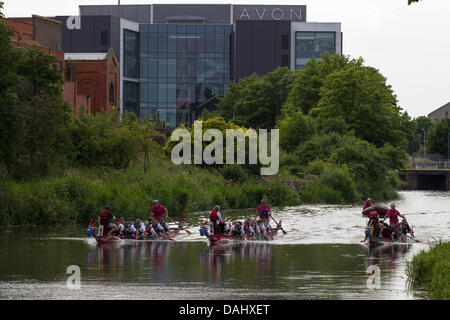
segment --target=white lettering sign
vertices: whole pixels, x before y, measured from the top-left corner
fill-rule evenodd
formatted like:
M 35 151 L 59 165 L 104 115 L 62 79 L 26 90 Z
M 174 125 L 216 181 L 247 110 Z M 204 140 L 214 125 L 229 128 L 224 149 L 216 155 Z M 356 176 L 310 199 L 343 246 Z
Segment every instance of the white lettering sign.
M 66 21 L 66 25 L 69 30 L 80 30 L 81 28 L 81 17 L 79 16 L 69 16 Z

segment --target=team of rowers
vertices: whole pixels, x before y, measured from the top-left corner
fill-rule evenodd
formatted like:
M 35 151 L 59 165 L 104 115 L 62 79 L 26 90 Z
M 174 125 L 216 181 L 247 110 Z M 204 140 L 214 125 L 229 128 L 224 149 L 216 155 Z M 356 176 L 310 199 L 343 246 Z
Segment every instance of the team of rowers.
M 158 200 L 154 200 L 151 209 L 151 213 L 153 214 L 153 218 L 149 218 L 147 224 L 146 224 L 138 218 L 134 221 L 130 218 L 126 220 L 122 217 L 117 219 L 113 216 L 108 205 L 103 210 L 98 218 L 99 224 L 98 236 L 117 236 L 132 239 L 153 239 L 151 240 L 159 239 L 163 237 L 168 238 L 170 228 L 167 222 L 169 218 L 167 208 L 160 204 L 159 204 Z
M 414 238 L 414 233 L 412 229 L 409 225 L 404 215 L 400 214 L 400 212 L 396 209 L 395 204 L 391 204 L 391 208 L 387 212 L 383 219 L 380 218 L 378 213 L 375 209 L 369 213 L 369 220 L 366 227 L 365 239 L 360 242 L 368 241 L 369 237 L 382 238 L 390 238 L 392 241 L 400 239 L 404 243 L 407 239 L 407 235 L 410 234 L 411 238 Z M 370 197 L 363 205 L 363 210 L 372 206 Z M 389 218 L 389 224 L 385 223 L 385 219 Z M 399 222 L 399 217 L 401 217 L 403 221 Z
M 254 218 L 246 218 L 243 223 L 238 221 L 230 221 L 232 220 L 225 221 L 222 217 L 220 211 L 220 206 L 216 205 L 209 215 L 209 225 L 210 235 L 223 236 L 230 236 L 244 240 L 245 239 L 267 240 L 272 239 L 272 227 L 270 224 L 271 211 L 270 207 L 266 204 L 265 200 L 261 200 L 261 204 L 257 208 Z
M 117 236 L 130 239 L 154 239 L 168 238 L 170 229 L 168 222 L 169 217 L 167 208 L 159 203 L 158 200 L 154 200 L 151 208 L 152 218 L 149 218 L 147 224 L 142 221 L 138 218 L 134 221 L 130 218 L 126 220 L 122 217 L 118 219 L 112 215 L 109 205 L 105 206 L 98 218 L 99 224 L 98 236 Z M 261 200 L 261 204 L 257 208 L 254 219 L 246 219 L 243 223 L 238 221 L 223 220 L 220 211 L 220 206 L 216 205 L 209 215 L 210 231 L 210 235 L 218 235 L 239 237 L 249 239 L 267 239 L 272 238 L 271 234 L 272 228 L 270 224 L 271 210 L 264 200 Z

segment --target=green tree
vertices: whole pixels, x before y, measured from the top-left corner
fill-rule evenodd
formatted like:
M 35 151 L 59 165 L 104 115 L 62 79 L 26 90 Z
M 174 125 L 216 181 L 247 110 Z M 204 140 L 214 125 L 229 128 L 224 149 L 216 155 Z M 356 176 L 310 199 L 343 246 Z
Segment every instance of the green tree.
M 219 99 L 217 106 L 219 115 L 232 122 L 238 125 L 257 129 L 261 128 L 268 129 L 274 128 L 281 113 L 281 107 L 285 102 L 294 81 L 294 73 L 286 67 L 281 67 L 261 77 L 255 73 L 250 76 L 231 84 L 224 97 Z
M 54 57 L 46 54 L 38 49 L 30 49 L 12 46 L 10 39 L 11 32 L 10 28 L 0 21 L 0 53 L 2 63 L 0 67 L 0 159 L 9 176 L 21 180 L 49 174 L 51 169 L 64 162 L 65 138 L 63 129 L 70 120 L 70 108 L 62 97 L 62 74 L 57 65 Z
M 402 125 L 401 108 L 397 106 L 396 98 L 390 86 L 386 84 L 386 80 L 375 68 L 356 65 L 335 71 L 326 76 L 320 91 L 320 100 L 315 108 L 310 111 L 310 115 L 317 121 L 319 129 L 326 133 L 335 132 L 342 134 L 353 132 L 355 136 L 374 144 L 378 147 L 382 147 L 386 142 L 394 146 L 406 146 L 406 134 Z
M 316 130 L 315 125 L 311 117 L 303 115 L 304 114 L 300 111 L 286 116 L 281 120 L 279 127 L 280 137 L 280 147 L 289 152 L 293 151 L 301 144 L 308 140 L 314 134 Z
M 444 157 L 448 157 L 448 140 L 450 132 L 450 118 L 444 118 L 435 122 L 432 128 L 431 128 L 428 140 L 429 144 L 429 150 L 427 146 L 427 150 L 432 153 L 436 153 Z
M 304 69 L 296 73 L 295 82 L 285 104 L 282 109 L 282 114 L 284 115 L 301 111 L 305 114 L 309 113 L 311 109 L 316 108 L 320 99 L 320 91 L 327 76 L 336 70 L 340 70 L 354 66 L 361 66 L 363 62 L 362 58 L 358 59 L 351 59 L 347 56 L 336 54 L 331 55 L 327 53 L 328 54 L 323 55 L 320 60 L 314 58 L 307 62 Z

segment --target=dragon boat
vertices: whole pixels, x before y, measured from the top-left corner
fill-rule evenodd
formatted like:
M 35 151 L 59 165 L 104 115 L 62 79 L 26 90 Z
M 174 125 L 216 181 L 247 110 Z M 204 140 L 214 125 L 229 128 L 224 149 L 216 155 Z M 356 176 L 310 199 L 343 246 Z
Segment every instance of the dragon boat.
M 370 212 L 375 211 L 378 213 L 379 217 L 383 218 L 387 213 L 389 210 L 390 209 L 386 207 L 381 205 L 373 205 L 367 208 L 362 211 L 362 216 L 364 217 L 368 217 L 370 213 Z
M 95 223 L 96 222 L 92 223 L 92 219 L 86 231 L 87 237 L 92 237 L 96 240 L 97 244 L 116 243 L 124 240 L 147 241 L 152 241 L 156 240 L 161 241 L 161 240 L 174 241 L 174 238 L 183 230 L 191 234 L 183 227 L 187 224 L 187 219 L 184 219 L 182 223 L 179 224 L 177 228 L 170 228 L 167 235 L 162 235 L 156 238 L 146 237 L 148 238 L 142 237 L 135 237 L 124 235 L 118 235 L 99 236 L 97 233 L 97 228 L 95 227 Z
M 210 245 L 214 245 L 229 242 L 236 242 L 259 241 L 272 241 L 277 234 L 279 230 L 284 231 L 281 225 L 282 221 L 281 219 L 277 224 L 276 228 L 272 228 L 270 234 L 266 235 L 266 238 L 260 238 L 257 236 L 248 237 L 250 236 L 238 236 L 226 234 L 219 234 L 211 235 L 209 232 L 205 222 L 202 221 L 200 227 L 200 235 L 206 237 Z

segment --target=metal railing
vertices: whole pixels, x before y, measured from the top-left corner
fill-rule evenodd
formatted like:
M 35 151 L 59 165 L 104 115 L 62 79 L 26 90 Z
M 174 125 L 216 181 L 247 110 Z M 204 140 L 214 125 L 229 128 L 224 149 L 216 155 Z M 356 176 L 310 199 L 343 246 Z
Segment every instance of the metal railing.
M 438 154 L 425 154 L 425 157 L 423 154 L 413 153 L 412 158 L 412 168 L 415 169 L 450 169 L 450 163 L 449 159 L 445 158 Z

